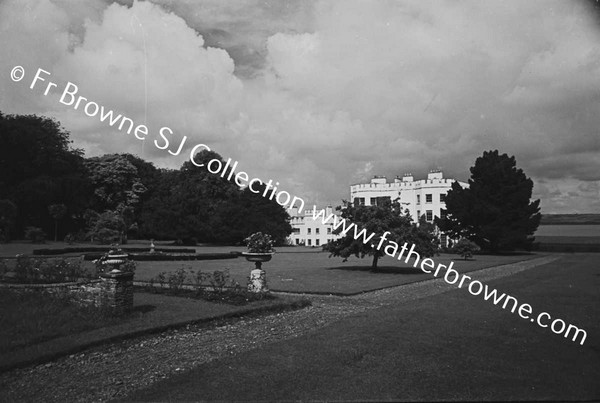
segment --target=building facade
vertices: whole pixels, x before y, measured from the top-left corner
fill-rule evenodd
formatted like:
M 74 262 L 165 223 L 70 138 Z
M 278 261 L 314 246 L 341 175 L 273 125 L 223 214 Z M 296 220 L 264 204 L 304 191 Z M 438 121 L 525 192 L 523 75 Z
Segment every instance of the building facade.
M 408 209 L 413 220 L 418 221 L 419 217 L 424 216 L 428 222 L 432 222 L 437 217 L 441 217 L 445 208 L 445 197 L 452 185 L 456 180 L 443 177 L 442 171 L 434 170 L 428 174 L 427 179 L 415 180 L 412 174 L 406 174 L 401 178 L 397 177 L 394 181 L 388 183 L 385 177 L 375 176 L 368 184 L 356 184 L 350 186 L 351 201 L 356 205 L 375 205 L 383 198 L 393 201 L 399 198 L 400 203 L 404 209 Z M 468 183 L 458 181 L 463 188 L 468 187 Z
M 397 177 L 394 181 L 388 183 L 386 178 L 381 176 L 375 176 L 369 183 L 350 185 L 350 200 L 355 205 L 375 205 L 385 199 L 393 201 L 398 199 L 403 208 L 408 210 L 412 218 L 416 223 L 423 215 L 428 222 L 433 222 L 436 217 L 442 217 L 445 206 L 445 197 L 452 185 L 457 180 L 443 177 L 443 173 L 437 169 L 429 173 L 426 179 L 414 180 L 413 174 L 406 174 L 401 178 Z M 323 225 L 321 218 L 313 219 L 313 210 L 304 210 L 300 215 L 297 208 L 292 208 L 287 210 L 291 218 L 292 233 L 288 238 L 290 244 L 314 247 L 320 247 L 332 240 L 339 239 L 340 235 L 333 234 L 333 219 Z M 325 211 L 325 218 L 334 213 L 332 206 L 326 206 Z M 444 234 L 439 234 L 441 243 L 446 246 L 449 242 Z M 458 181 L 463 188 L 468 187 L 468 183 Z
M 313 219 L 313 210 L 305 210 L 298 214 L 298 208 L 293 208 L 287 210 L 291 218 L 292 234 L 287 238 L 292 245 L 302 245 L 312 247 L 321 247 L 331 240 L 340 239 L 340 235 L 333 234 L 333 219 L 323 225 L 321 218 Z M 332 206 L 325 207 L 325 217 L 330 217 L 328 216 L 335 213 Z

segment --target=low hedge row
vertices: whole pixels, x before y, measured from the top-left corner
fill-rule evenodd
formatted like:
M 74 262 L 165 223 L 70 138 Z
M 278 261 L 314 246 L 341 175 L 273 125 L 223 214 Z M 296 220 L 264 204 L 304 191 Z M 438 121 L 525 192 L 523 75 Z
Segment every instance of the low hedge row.
M 129 259 L 136 261 L 178 261 L 201 260 L 236 259 L 240 254 L 236 252 L 232 252 L 230 253 L 219 253 L 189 254 L 163 254 L 159 253 L 155 254 L 141 254 L 129 253 Z M 99 259 L 104 253 L 89 253 L 84 255 L 84 260 L 89 261 Z
M 51 249 L 37 249 L 33 250 L 33 255 L 58 255 L 70 253 L 85 253 L 89 252 L 94 253 L 105 253 L 112 249 L 111 247 L 108 246 L 104 247 L 71 247 Z M 155 251 L 169 253 L 184 253 L 193 254 L 196 252 L 194 248 L 155 248 Z M 144 248 L 136 247 L 121 247 L 121 249 L 126 252 L 149 252 L 149 247 Z
M 588 252 L 596 253 L 600 253 L 600 244 L 584 244 L 562 243 L 535 243 L 531 246 L 533 251 L 550 252 L 564 252 L 568 253 L 583 252 L 590 253 Z

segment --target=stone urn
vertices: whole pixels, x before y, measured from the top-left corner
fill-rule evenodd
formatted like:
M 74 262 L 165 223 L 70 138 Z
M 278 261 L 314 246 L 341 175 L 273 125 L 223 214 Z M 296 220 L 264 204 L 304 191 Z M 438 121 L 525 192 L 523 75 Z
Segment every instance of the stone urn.
M 123 263 L 127 262 L 129 255 L 120 250 L 110 250 L 106 256 L 106 258 L 101 261 L 102 266 L 105 267 L 105 272 L 116 273 L 121 272 L 120 268 Z
M 248 279 L 248 291 L 256 293 L 266 293 L 270 291 L 267 286 L 266 273 L 262 268 L 262 263 L 265 262 L 270 261 L 274 253 L 265 253 L 247 252 L 241 254 L 250 262 L 255 262 L 255 268 L 251 270 L 250 275 Z

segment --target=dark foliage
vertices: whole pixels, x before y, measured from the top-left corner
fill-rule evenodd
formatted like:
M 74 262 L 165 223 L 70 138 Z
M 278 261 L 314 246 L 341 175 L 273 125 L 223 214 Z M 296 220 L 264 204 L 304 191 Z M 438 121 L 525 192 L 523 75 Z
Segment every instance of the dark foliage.
M 37 226 L 51 233 L 55 223 L 47 207 L 53 204 L 64 204 L 70 214 L 70 220 L 63 225 L 63 231 L 59 234 L 62 238 L 74 224 L 72 217 L 82 212 L 87 204 L 91 190 L 84 165 L 83 151 L 70 148 L 69 134 L 54 120 L 33 115 L 4 115 L 0 114 L 0 188 L 0 195 L 14 203 L 18 210 L 16 216 L 11 224 L 16 237 L 22 237 L 26 226 Z
M 375 206 L 354 206 L 348 202 L 344 202 L 344 207 L 338 207 L 337 210 L 341 211 L 341 217 L 347 220 L 347 225 L 353 223 L 358 227 L 356 231 L 366 230 L 366 237 L 373 233 L 376 235 L 364 244 L 362 235 L 354 240 L 354 228 L 341 238 L 330 242 L 323 246 L 323 250 L 330 252 L 331 256 L 340 256 L 345 260 L 352 255 L 362 258 L 368 255 L 373 256 L 372 268 L 376 269 L 379 258 L 385 255 L 386 247 L 390 240 L 400 246 L 406 243 L 415 245 L 415 249 L 422 257 L 433 256 L 436 250 L 436 239 L 431 231 L 432 227 L 428 226 L 418 226 L 412 220 L 410 214 L 403 212 L 399 203 L 385 200 Z M 376 249 L 385 230 L 390 232 L 380 249 Z M 334 233 L 339 233 L 342 228 L 338 228 Z
M 517 168 L 515 158 L 505 154 L 499 155 L 498 150 L 486 152 L 476 160 L 475 164 L 470 170 L 469 188 L 463 189 L 456 181 L 446 196 L 446 218 L 436 220 L 440 229 L 455 238 L 464 237 L 475 242 L 483 249 L 493 252 L 518 248 L 528 249 L 533 241 L 532 235 L 536 231 L 541 218 L 538 200 L 531 202 L 533 183 L 522 170 Z
M 84 159 L 82 150 L 70 148 L 69 134 L 54 120 L 33 115 L 21 116 L 0 114 L 0 210 L 0 242 L 16 237 L 23 237 L 25 228 L 29 226 L 41 228 L 45 233 L 53 233 L 53 239 L 83 240 L 92 238 L 103 243 L 126 243 L 128 235 L 160 239 L 180 239 L 182 244 L 193 245 L 197 243 L 239 244 L 251 233 L 262 231 L 271 234 L 277 244 L 283 244 L 291 229 L 286 211 L 274 201 L 240 188 L 234 182 L 222 177 L 207 171 L 206 167 L 198 167 L 187 160 L 179 170 L 156 169 L 153 164 L 130 154 L 111 154 Z M 204 150 L 193 158 L 198 163 L 207 163 L 214 158 L 224 161 L 217 153 Z

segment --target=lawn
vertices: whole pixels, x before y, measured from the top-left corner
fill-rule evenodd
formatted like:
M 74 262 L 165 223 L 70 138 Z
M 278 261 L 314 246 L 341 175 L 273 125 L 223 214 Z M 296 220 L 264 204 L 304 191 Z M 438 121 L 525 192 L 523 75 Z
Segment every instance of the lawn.
M 271 291 L 349 295 L 404 284 L 431 279 L 433 275 L 424 273 L 408 264 L 386 256 L 379 260 L 379 269 L 375 272 L 370 269 L 371 259 L 367 257 L 363 259 L 352 257 L 346 262 L 339 258 L 329 258 L 329 254 L 317 248 L 297 247 L 280 247 L 270 262 L 263 264 Z M 228 269 L 232 278 L 242 285 L 246 285 L 246 278 L 254 265 L 243 258 L 237 259 L 180 262 L 138 262 L 135 281 L 147 281 L 164 271 L 170 273 L 182 268 L 209 272 Z M 433 258 L 436 264 L 448 265 L 454 260 L 453 268 L 460 272 L 465 272 L 529 259 L 540 256 L 539 254 L 487 255 L 476 255 L 472 260 L 464 261 L 458 255 L 442 254 Z M 50 243 L 44 245 L 25 243 L 13 243 L 0 245 L 0 256 L 12 256 L 16 253 L 30 253 L 33 249 L 43 247 L 65 247 L 64 243 Z M 226 253 L 232 251 L 245 251 L 245 247 L 215 246 L 200 246 L 195 248 L 197 253 Z M 129 245 L 139 247 L 148 241 L 132 241 Z M 92 262 L 84 262 L 84 267 L 92 267 Z
M 433 278 L 432 274 L 427 274 L 400 261 L 387 257 L 380 259 L 379 269 L 375 272 L 370 269 L 371 260 L 367 258 L 363 259 L 351 258 L 345 263 L 339 258 L 329 258 L 328 252 L 321 252 L 317 249 L 301 248 L 280 248 L 271 261 L 263 264 L 270 289 L 274 291 L 298 292 L 349 295 Z M 244 286 L 253 264 L 241 258 L 224 261 L 164 262 L 140 262 L 136 271 L 135 281 L 146 281 L 163 271 L 172 272 L 182 267 L 196 271 L 209 271 L 229 269 L 231 277 Z M 530 259 L 541 255 L 534 254 L 496 256 L 488 255 L 478 255 L 472 260 L 465 261 L 456 255 L 444 254 L 433 258 L 436 263 L 447 265 L 454 261 L 453 269 L 464 272 Z M 210 247 L 207 252 L 219 251 L 224 252 L 232 249 L 227 247 L 219 248 Z M 196 248 L 199 253 L 205 248 Z
M 16 293 L 6 289 L 0 289 L 0 355 L 17 348 L 23 347 L 57 337 L 102 327 L 113 325 L 128 319 L 128 317 L 118 318 L 103 314 L 99 309 L 78 307 L 66 299 L 35 292 L 24 294 Z
M 416 300 L 412 303 L 390 306 L 348 317 L 318 331 L 241 354 L 210 362 L 184 374 L 176 375 L 128 396 L 126 401 L 237 401 L 241 400 L 260 401 L 323 401 L 599 401 L 600 355 L 599 323 L 600 309 L 600 271 L 597 264 L 597 255 L 566 255 L 558 261 L 511 276 L 491 281 L 490 284 L 532 305 L 535 312 L 547 311 L 555 318 L 561 318 L 586 330 L 589 336 L 583 346 L 521 318 L 463 290 L 456 290 Z
M 254 301 L 244 305 L 234 305 L 181 297 L 139 292 L 134 293 L 134 306 L 131 313 L 117 318 L 103 315 L 99 310 L 90 308 L 79 308 L 63 300 L 50 298 L 41 294 L 17 295 L 5 290 L 0 290 L 0 370 L 31 363 L 42 362 L 67 354 L 71 354 L 91 346 L 105 343 L 110 340 L 117 340 L 165 330 L 178 327 L 190 323 L 202 323 L 221 318 L 280 311 L 305 307 L 310 303 L 303 298 L 277 296 L 277 298 Z

